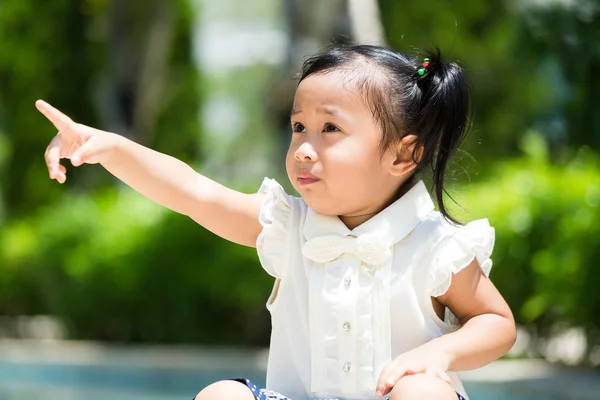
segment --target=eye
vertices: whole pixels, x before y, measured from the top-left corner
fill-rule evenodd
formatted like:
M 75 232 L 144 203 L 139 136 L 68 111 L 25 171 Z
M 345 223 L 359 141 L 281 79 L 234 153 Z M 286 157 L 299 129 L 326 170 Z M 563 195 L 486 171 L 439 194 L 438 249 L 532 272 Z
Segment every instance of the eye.
M 305 133 L 306 131 L 306 129 L 302 124 L 298 123 L 293 123 L 292 126 L 293 132 L 298 133 Z
M 324 131 L 327 132 L 338 132 L 341 130 L 336 126 L 332 124 L 328 123 L 327 123 L 324 128 Z

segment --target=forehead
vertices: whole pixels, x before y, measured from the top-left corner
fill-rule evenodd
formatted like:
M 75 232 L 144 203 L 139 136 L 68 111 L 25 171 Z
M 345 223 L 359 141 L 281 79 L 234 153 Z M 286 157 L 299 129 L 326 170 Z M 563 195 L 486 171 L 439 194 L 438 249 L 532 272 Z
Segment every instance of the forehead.
M 298 110 L 313 107 L 317 107 L 322 108 L 327 105 L 347 109 L 359 110 L 368 108 L 363 91 L 361 89 L 361 83 L 365 78 L 362 74 L 353 71 L 343 70 L 335 70 L 322 73 L 318 73 L 311 75 L 303 80 L 298 86 L 294 98 L 294 110 Z

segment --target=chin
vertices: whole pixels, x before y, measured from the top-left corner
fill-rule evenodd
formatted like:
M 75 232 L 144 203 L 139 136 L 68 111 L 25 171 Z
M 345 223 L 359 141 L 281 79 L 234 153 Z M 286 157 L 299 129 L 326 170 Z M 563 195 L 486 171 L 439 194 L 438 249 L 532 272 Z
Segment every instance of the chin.
M 302 196 L 307 206 L 319 214 L 324 215 L 337 216 L 343 214 L 343 210 L 340 209 L 339 204 L 329 201 L 320 201 L 319 199 L 315 198 L 309 194 L 310 195 L 305 196 L 305 195 Z

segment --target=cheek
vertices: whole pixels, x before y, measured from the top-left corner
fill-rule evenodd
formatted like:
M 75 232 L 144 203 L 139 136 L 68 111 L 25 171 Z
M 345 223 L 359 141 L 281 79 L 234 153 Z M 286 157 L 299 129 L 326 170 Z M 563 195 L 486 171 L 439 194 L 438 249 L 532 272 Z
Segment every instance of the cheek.
M 292 180 L 292 172 L 294 171 L 295 161 L 295 155 L 296 149 L 292 143 L 289 147 L 286 156 L 285 164 L 286 166 L 286 171 L 290 180 L 294 183 Z
M 344 146 L 335 146 L 331 149 L 330 157 L 327 157 L 329 162 L 328 167 L 343 179 L 350 180 L 354 182 L 359 181 L 359 183 L 368 185 L 368 180 L 374 178 L 382 172 L 381 159 L 378 148 L 370 143 L 356 140 L 352 142 L 348 141 Z

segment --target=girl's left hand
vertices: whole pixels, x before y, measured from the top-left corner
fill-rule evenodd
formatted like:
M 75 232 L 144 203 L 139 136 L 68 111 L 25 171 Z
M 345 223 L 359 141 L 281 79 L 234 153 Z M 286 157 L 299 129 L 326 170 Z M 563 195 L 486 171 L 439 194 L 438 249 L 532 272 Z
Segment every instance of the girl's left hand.
M 401 378 L 408 375 L 423 374 L 430 374 L 436 376 L 449 384 L 452 382 L 446 372 L 449 368 L 450 362 L 446 355 L 425 344 L 422 346 L 407 352 L 400 355 L 384 368 L 381 373 L 376 388 L 376 396 L 381 397 L 390 392 Z

